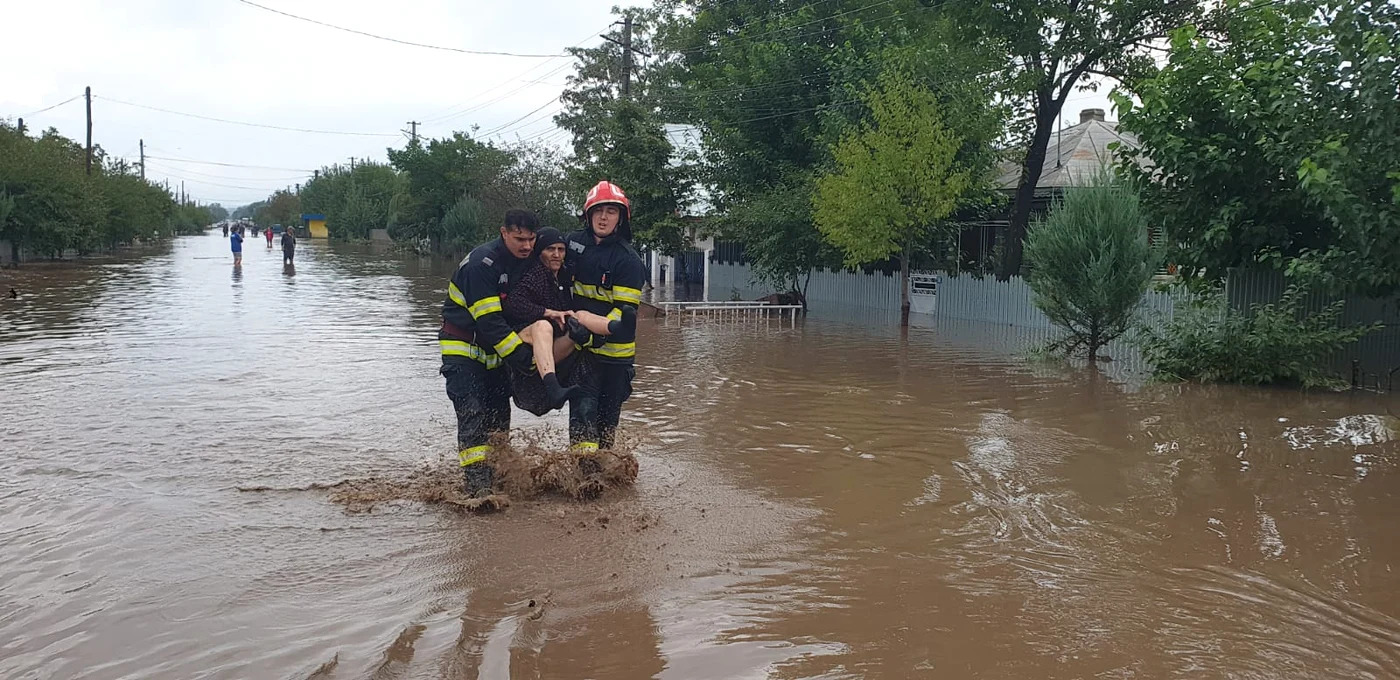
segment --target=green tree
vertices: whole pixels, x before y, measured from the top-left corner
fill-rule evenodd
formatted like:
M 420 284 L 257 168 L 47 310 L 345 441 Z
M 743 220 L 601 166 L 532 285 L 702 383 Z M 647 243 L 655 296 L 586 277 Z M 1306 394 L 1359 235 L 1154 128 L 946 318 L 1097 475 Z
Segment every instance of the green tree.
M 1141 210 L 1139 198 L 1132 189 L 1104 171 L 1089 185 L 1069 189 L 1044 220 L 1038 221 L 1026 237 L 1025 252 L 1030 269 L 1028 281 L 1036 304 L 1052 322 L 1067 332 L 1068 336 L 1051 346 L 1072 355 L 1082 349 L 1091 363 L 1098 360 L 1100 348 L 1124 334 L 1134 321 L 1138 307 L 1161 261 L 1157 250 L 1149 242 L 1148 224 Z
M 960 38 L 934 7 L 915 0 L 872 3 L 867 0 L 830 0 L 815 3 L 796 0 L 663 0 L 659 4 L 668 18 L 660 24 L 658 43 L 664 55 L 665 91 L 657 94 L 668 121 L 693 125 L 701 137 L 698 177 L 724 228 L 723 237 L 740 241 L 758 279 L 774 283 L 805 281 L 814 267 L 838 264 L 814 222 L 810 206 L 794 210 L 794 192 L 811 186 L 814 176 L 829 164 L 831 150 L 843 132 L 863 118 L 862 97 L 885 67 L 896 63 L 924 85 L 937 91 L 948 115 L 962 115 L 961 102 L 983 106 L 997 83 L 989 76 L 1004 57 Z M 999 121 L 993 121 L 992 135 L 1000 133 Z
M 989 153 L 959 157 L 965 138 L 944 119 L 936 95 L 897 69 L 880 75 L 878 87 L 869 93 L 866 100 L 872 114 L 869 121 L 843 135 L 833 152 L 834 170 L 817 178 L 813 200 L 816 225 L 826 239 L 842 251 L 847 265 L 854 266 L 896 257 L 901 265 L 901 322 L 907 326 L 910 305 L 908 287 L 909 263 L 917 245 L 927 240 L 931 231 L 950 228 L 947 221 L 974 188 L 987 182 L 990 174 Z
M 274 224 L 289 225 L 299 224 L 301 212 L 299 195 L 286 190 L 277 190 L 268 200 L 264 206 L 253 217 L 256 224 L 261 227 L 268 227 Z
M 1201 19 L 1203 5 L 1193 1 L 1165 0 L 1110 0 L 1100 3 L 1084 3 L 1079 0 L 1010 0 L 1007 4 L 973 0 L 946 3 L 948 12 L 966 29 L 966 38 L 999 50 L 1011 58 L 1003 71 L 1004 94 L 1024 117 L 1017 129 L 1024 130 L 1021 176 L 1012 203 L 1007 236 L 999 276 L 1004 279 L 1021 271 L 1022 245 L 1029 223 L 1036 185 L 1042 172 L 1054 126 L 1071 94 L 1085 86 L 1086 76 L 1097 75 L 1119 80 L 1136 77 L 1154 68 L 1149 52 L 1174 28 Z
M 610 41 L 593 48 L 573 48 L 568 51 L 579 61 L 561 98 L 565 109 L 555 117 L 556 124 L 573 134 L 573 155 L 569 162 L 568 173 L 574 196 L 582 197 L 596 182 L 606 179 L 621 186 L 631 201 L 631 226 L 636 243 L 671 256 L 689 248 L 686 231 L 679 216 L 687 209 L 692 188 L 690 163 L 677 150 L 666 133 L 656 84 L 659 66 L 642 58 L 655 50 L 653 38 L 662 14 L 654 10 L 615 8 L 614 12 L 632 18 L 634 61 L 628 92 L 622 92 L 623 49 Z
M 216 202 L 211 204 L 207 207 L 210 213 L 210 216 L 213 222 L 219 222 L 228 219 L 229 215 L 229 211 L 220 204 Z
M 1220 281 L 1231 267 L 1263 265 L 1284 270 L 1300 285 L 1383 296 L 1400 289 L 1400 174 L 1400 99 L 1394 84 L 1400 80 L 1400 9 L 1390 3 L 1345 2 L 1228 5 L 1218 35 L 1183 27 L 1172 35 L 1170 58 L 1159 74 L 1128 83 L 1139 104 L 1121 93 L 1116 96 L 1123 128 L 1137 136 L 1142 147 L 1126 152 L 1121 168 L 1139 184 L 1148 213 L 1163 225 L 1172 250 L 1169 256 L 1190 280 Z
M 460 222 L 443 220 L 447 213 L 466 195 L 481 201 L 486 188 L 496 182 L 515 161 L 510 153 L 491 144 L 478 141 L 465 132 L 454 132 L 451 137 L 411 143 L 403 149 L 388 149 L 390 164 L 405 176 L 406 186 L 392 199 L 389 209 L 391 232 L 395 237 L 414 240 L 429 238 L 435 249 L 442 250 L 445 243 L 463 243 L 469 235 L 445 232 L 443 227 Z
M 396 193 L 404 189 L 403 177 L 391 167 L 382 163 L 364 162 L 352 168 L 338 165 L 322 168 L 320 173 L 303 187 L 300 194 L 302 212 L 324 214 L 327 219 L 327 228 L 330 238 L 362 240 L 368 238 L 372 229 L 386 228 L 389 220 L 390 203 Z

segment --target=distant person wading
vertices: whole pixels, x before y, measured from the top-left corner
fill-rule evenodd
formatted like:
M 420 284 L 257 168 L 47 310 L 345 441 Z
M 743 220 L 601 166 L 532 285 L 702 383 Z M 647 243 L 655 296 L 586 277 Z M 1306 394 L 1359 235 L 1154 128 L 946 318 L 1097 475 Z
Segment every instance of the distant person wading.
M 296 244 L 296 238 L 291 228 L 288 227 L 284 229 L 281 239 L 281 243 L 283 255 L 284 265 L 293 264 Z

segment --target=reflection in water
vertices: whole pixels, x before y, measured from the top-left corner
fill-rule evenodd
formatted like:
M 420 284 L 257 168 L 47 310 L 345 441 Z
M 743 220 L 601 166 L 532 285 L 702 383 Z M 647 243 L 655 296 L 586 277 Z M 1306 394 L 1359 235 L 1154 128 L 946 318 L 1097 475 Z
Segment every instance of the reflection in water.
M 24 296 L 0 306 L 0 541 L 0 677 L 567 677 L 1386 678 L 1400 676 L 1400 548 L 1393 539 L 1398 490 L 1396 401 L 1381 396 L 1111 383 L 1083 369 L 1025 365 L 1014 357 L 1026 339 L 972 324 L 938 323 L 901 334 L 886 318 L 820 311 L 794 328 L 643 322 L 636 393 L 625 414 L 643 469 L 637 486 L 589 503 L 532 500 L 488 519 L 408 503 L 384 504 L 371 514 L 347 514 L 317 491 L 238 493 L 240 485 L 287 489 L 450 463 L 453 424 L 438 372 L 434 332 L 452 263 L 312 242 L 299 249 L 302 271 L 257 248 L 227 277 L 226 243 L 218 235 L 180 239 L 165 251 L 96 263 L 31 266 L 3 274 Z M 516 412 L 520 427 L 563 430 L 563 414 L 538 419 Z

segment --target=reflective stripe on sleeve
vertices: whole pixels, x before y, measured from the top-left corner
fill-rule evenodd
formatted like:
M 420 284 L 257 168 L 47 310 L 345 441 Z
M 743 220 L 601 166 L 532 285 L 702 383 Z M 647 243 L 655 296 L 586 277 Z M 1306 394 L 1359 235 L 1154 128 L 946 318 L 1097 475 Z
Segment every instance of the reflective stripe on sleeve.
M 501 357 L 507 357 L 517 349 L 523 342 L 516 333 L 511 332 L 502 340 L 494 345 L 495 350 L 497 355 Z
M 599 444 L 596 442 L 580 442 L 574 444 L 571 448 L 575 453 L 586 454 L 596 453 L 599 449 Z
M 472 314 L 474 319 L 479 319 L 483 316 L 490 313 L 502 311 L 502 303 L 499 296 L 492 296 L 480 299 L 470 305 L 467 310 Z
M 453 283 L 449 283 L 448 296 L 457 305 L 465 308 L 468 307 L 464 296 L 459 288 Z
M 622 318 L 622 312 L 620 308 L 615 307 L 607 314 L 606 318 L 610 321 L 620 321 Z

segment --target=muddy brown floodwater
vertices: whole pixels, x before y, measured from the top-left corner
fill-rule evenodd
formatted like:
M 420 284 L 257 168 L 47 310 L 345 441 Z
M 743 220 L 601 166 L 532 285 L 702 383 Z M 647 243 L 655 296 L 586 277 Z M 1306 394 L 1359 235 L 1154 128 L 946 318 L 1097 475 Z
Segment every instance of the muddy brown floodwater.
M 0 271 L 0 282 L 22 294 L 0 306 L 0 678 L 1400 678 L 1400 478 L 1395 399 L 1370 395 L 1140 385 L 1027 364 L 1003 352 L 1005 331 L 946 325 L 899 334 L 886 319 L 814 315 L 791 330 L 642 321 L 635 394 L 624 415 L 641 473 L 636 483 L 588 503 L 553 497 L 518 500 L 502 514 L 475 517 L 402 491 L 451 473 L 453 427 L 433 341 L 447 266 L 353 247 L 306 246 L 292 275 L 274 252 L 249 247 L 241 272 L 231 270 L 225 240 L 216 233 L 108 261 Z M 336 502 L 341 480 L 398 489 L 365 503 Z M 517 428 L 545 440 L 562 434 L 565 418 L 517 415 Z

